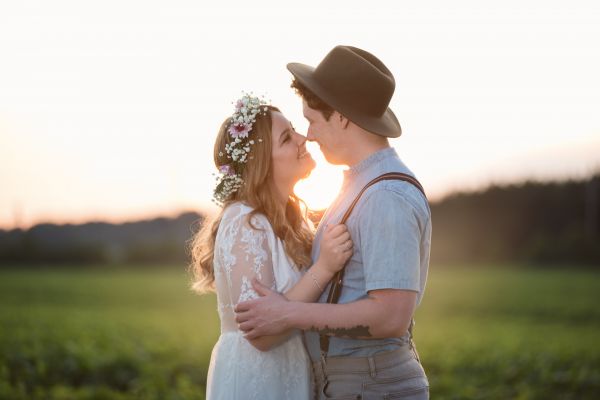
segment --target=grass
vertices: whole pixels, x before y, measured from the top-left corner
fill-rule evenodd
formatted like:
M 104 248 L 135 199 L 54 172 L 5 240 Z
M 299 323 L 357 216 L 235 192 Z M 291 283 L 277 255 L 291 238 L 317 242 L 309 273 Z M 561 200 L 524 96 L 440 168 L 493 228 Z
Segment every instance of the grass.
M 214 295 L 195 296 L 188 289 L 188 275 L 174 269 L 99 269 L 7 270 L 0 272 L 0 399 L 203 399 L 209 357 L 219 329 Z M 433 266 L 424 299 L 417 313 L 415 333 L 418 349 L 430 380 L 432 399 L 600 399 L 600 274 L 591 271 L 518 269 L 513 267 L 447 268 Z
M 494 269 L 454 269 L 434 271 L 421 307 L 417 314 L 416 334 L 418 347 L 432 387 L 432 398 L 457 399 L 592 399 L 600 396 L 600 350 L 599 346 L 600 310 L 597 306 L 600 295 L 600 274 L 573 270 L 551 271 L 492 268 Z

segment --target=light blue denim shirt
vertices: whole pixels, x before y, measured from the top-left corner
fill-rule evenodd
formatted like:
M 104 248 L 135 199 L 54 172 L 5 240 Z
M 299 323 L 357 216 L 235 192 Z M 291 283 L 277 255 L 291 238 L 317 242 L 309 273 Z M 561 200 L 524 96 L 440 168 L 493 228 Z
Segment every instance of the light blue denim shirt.
M 379 289 L 399 289 L 417 291 L 417 305 L 423 296 L 428 270 L 431 236 L 431 216 L 428 204 L 421 192 L 410 183 L 396 180 L 378 182 L 365 191 L 346 223 L 354 243 L 354 254 L 347 264 L 339 303 L 349 303 L 366 297 L 369 291 Z M 326 225 L 339 223 L 343 215 L 361 189 L 371 180 L 382 174 L 390 172 L 401 172 L 414 176 L 399 158 L 394 148 L 387 148 L 377 152 L 344 172 L 344 180 L 340 193 L 325 213 L 316 232 L 311 259 L 316 261 L 320 253 L 320 242 Z M 372 339 L 364 340 L 331 337 L 328 356 L 369 356 L 379 352 L 394 350 L 408 339 L 402 338 Z M 319 334 L 306 331 L 306 341 L 311 358 L 315 361 L 320 360 Z M 329 290 L 328 286 L 318 301 L 325 304 Z

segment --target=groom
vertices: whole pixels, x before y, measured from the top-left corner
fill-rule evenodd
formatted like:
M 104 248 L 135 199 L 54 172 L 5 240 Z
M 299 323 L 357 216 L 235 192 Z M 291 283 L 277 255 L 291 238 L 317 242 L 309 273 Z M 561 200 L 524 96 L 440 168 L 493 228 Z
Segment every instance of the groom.
M 412 316 L 423 295 L 428 269 L 431 233 L 431 217 L 428 203 L 418 184 L 400 180 L 384 180 L 369 187 L 360 198 L 346 223 L 354 243 L 354 254 L 346 266 L 338 304 L 327 304 L 329 288 L 325 289 L 318 303 L 292 302 L 256 282 L 253 286 L 262 297 L 239 304 L 236 308 L 236 320 L 247 338 L 278 334 L 291 329 L 303 329 L 315 373 L 317 398 L 393 398 L 428 399 L 428 383 L 412 340 Z M 303 113 L 309 124 L 307 139 L 317 142 L 326 159 L 332 164 L 347 165 L 341 191 L 324 215 L 315 236 L 312 253 L 313 261 L 319 256 L 321 238 L 327 225 L 338 223 L 357 195 L 369 182 L 385 173 L 398 172 L 413 176 L 387 140 L 401 135 L 401 127 L 393 112 L 388 106 L 395 88 L 394 76 L 381 61 L 369 52 L 351 46 L 338 46 L 331 50 L 316 68 L 292 62 L 287 67 L 294 76 L 292 86 L 303 99 Z

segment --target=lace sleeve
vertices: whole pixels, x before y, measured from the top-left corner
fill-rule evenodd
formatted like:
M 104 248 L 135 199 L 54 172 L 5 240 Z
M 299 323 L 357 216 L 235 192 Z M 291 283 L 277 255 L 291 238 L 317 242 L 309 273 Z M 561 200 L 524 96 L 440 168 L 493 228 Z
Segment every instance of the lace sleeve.
M 252 286 L 251 282 L 254 277 L 267 287 L 275 288 L 275 282 L 271 255 L 267 235 L 271 230 L 269 223 L 258 216 L 252 218 L 252 227 L 248 221 L 248 215 L 243 215 L 238 222 L 238 228 L 232 237 L 231 248 L 231 260 L 235 260 L 229 268 L 227 282 L 232 304 L 258 297 Z

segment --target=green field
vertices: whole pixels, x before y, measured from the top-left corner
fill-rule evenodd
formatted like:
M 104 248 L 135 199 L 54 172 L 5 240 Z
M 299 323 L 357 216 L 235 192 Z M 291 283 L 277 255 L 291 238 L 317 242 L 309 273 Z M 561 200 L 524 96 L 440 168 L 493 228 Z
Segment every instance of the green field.
M 0 399 L 204 399 L 205 380 L 211 349 L 218 336 L 218 322 L 214 296 L 197 297 L 188 291 L 188 275 L 175 269 L 156 270 L 98 268 L 91 270 L 64 269 L 56 270 L 12 270 L 0 272 Z M 430 380 L 432 399 L 600 399 L 600 273 L 575 270 L 521 270 L 514 268 L 445 268 L 433 266 L 425 298 L 417 314 L 416 343 Z

